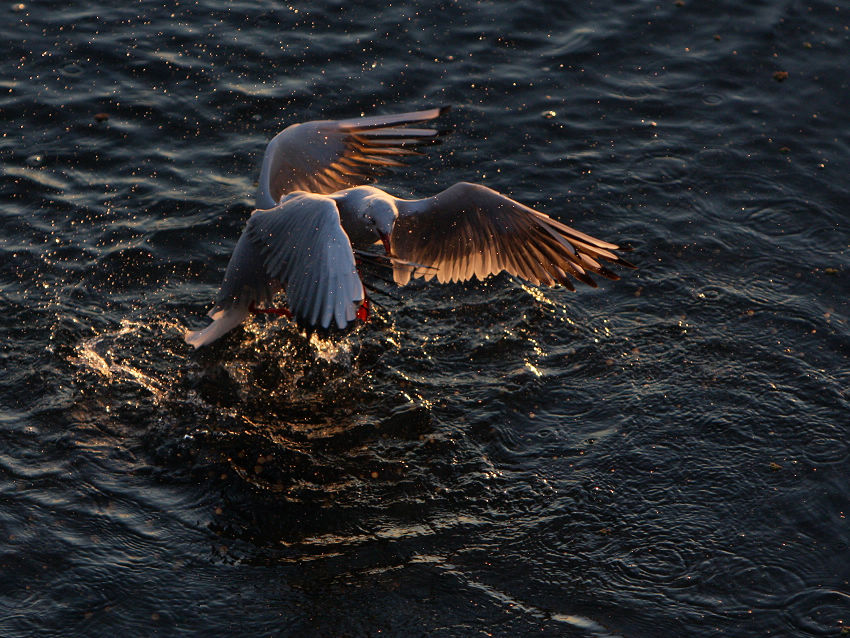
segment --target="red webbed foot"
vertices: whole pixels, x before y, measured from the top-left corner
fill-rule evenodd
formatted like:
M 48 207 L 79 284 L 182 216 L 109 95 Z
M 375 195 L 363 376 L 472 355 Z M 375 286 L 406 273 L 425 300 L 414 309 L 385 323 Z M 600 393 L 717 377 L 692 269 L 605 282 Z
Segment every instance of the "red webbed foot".
M 370 314 L 370 305 L 368 299 L 364 299 L 361 304 L 356 313 L 357 318 L 364 322 L 368 322 Z

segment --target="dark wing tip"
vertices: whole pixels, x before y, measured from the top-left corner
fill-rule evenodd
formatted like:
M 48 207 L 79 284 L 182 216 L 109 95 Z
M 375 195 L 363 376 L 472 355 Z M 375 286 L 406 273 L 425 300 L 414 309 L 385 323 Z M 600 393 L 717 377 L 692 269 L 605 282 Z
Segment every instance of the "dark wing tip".
M 571 292 L 576 292 L 576 289 L 574 285 L 566 275 L 562 276 L 555 276 L 556 281 L 567 290 Z
M 598 274 L 610 280 L 615 281 L 620 280 L 620 276 L 608 269 L 603 266 L 599 266 L 601 267 L 597 270 Z
M 637 266 L 619 256 L 618 257 L 618 258 L 614 263 L 621 265 L 630 269 L 637 269 Z
M 614 263 L 625 267 L 631 269 L 637 269 L 637 266 L 633 264 L 619 255 L 617 255 L 618 259 Z M 618 246 L 618 252 L 630 252 L 633 250 L 633 246 L 629 243 L 626 243 Z

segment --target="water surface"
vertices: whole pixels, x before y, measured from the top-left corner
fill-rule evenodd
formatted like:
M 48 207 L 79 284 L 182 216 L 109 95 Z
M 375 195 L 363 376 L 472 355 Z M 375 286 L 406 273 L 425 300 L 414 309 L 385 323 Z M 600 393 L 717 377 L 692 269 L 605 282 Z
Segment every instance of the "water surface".
M 848 332 L 848 37 L 850 14 L 842 4 L 815 2 L 585 2 L 548 6 L 522 1 L 403 3 L 379 9 L 368 3 L 319 2 L 279 6 L 201 2 L 105 5 L 32 2 L 2 7 L 0 105 L 3 119 L 0 230 L 0 633 L 4 636 L 212 636 L 530 635 L 575 636 L 841 636 L 850 621 Z M 383 299 L 375 320 L 338 342 L 310 341 L 289 324 L 260 318 L 197 354 L 181 341 L 184 329 L 201 325 L 250 208 L 265 141 L 289 123 L 453 104 L 445 124 L 454 131 L 435 152 L 380 183 L 398 196 L 427 196 L 462 179 L 484 183 L 596 236 L 629 243 L 639 269 L 594 290 L 537 289 L 507 277 L 447 286 L 413 284 Z

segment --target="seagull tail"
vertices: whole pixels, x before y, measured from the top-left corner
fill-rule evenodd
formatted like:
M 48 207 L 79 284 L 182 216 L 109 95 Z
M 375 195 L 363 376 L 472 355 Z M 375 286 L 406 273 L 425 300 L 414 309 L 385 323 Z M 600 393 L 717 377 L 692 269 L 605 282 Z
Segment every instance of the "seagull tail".
M 248 315 L 248 306 L 240 305 L 218 310 L 210 314 L 213 320 L 211 324 L 202 330 L 194 331 L 187 331 L 184 336 L 184 340 L 195 348 L 210 344 L 228 332 L 242 323 Z

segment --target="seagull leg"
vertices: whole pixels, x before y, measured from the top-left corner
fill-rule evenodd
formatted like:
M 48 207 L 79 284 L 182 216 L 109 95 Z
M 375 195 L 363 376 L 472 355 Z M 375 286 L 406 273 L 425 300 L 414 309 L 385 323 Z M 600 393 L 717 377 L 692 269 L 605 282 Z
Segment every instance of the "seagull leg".
M 370 304 L 367 293 L 366 286 L 362 281 L 362 276 L 361 279 L 361 284 L 363 292 L 363 299 L 356 312 L 356 318 L 364 322 L 364 323 L 369 321 L 370 311 Z
M 294 318 L 292 313 L 287 307 L 279 307 L 265 308 L 261 309 L 257 308 L 254 302 L 249 305 L 248 310 L 253 314 L 266 314 L 279 317 Z
M 365 323 L 369 321 L 370 313 L 370 303 L 368 298 L 364 298 L 356 313 L 356 317 Z

